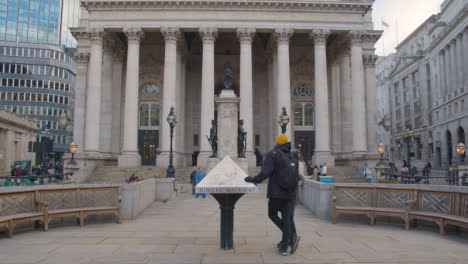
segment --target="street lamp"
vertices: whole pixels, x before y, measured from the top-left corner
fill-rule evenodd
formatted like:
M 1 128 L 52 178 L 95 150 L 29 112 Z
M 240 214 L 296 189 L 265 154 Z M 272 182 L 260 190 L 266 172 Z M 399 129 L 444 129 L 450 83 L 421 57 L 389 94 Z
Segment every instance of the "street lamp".
M 176 124 L 176 118 L 175 111 L 174 107 L 171 107 L 170 112 L 167 117 L 167 122 L 169 123 L 170 127 L 170 147 L 169 160 L 169 164 L 166 177 L 169 178 L 174 178 L 175 176 L 175 169 L 173 165 L 173 153 L 172 149 L 173 133 L 174 128 Z
M 73 140 L 71 144 L 70 142 L 69 149 L 72 154 L 72 157 L 69 163 L 70 164 L 74 165 L 77 164 L 75 160 L 74 162 L 74 154 L 76 151 L 78 147 L 78 146 Z
M 457 151 L 460 156 L 460 163 L 463 163 L 464 159 L 464 154 L 466 150 L 466 145 L 462 142 L 458 143 L 458 144 L 456 148 Z
M 286 128 L 289 122 L 289 116 L 287 114 L 285 107 L 282 107 L 282 113 L 281 113 L 279 118 L 279 122 L 278 122 L 281 127 L 283 135 L 286 131 Z
M 407 166 L 410 167 L 410 157 L 411 139 L 413 136 L 413 131 L 407 128 L 404 132 L 403 131 L 402 137 L 407 140 L 408 152 L 407 150 L 408 158 L 407 162 L 408 162 Z
M 379 153 L 381 157 L 380 162 L 380 164 L 384 164 L 383 158 L 383 154 L 385 151 L 385 146 L 380 140 L 380 143 L 379 143 L 377 148 L 378 152 Z

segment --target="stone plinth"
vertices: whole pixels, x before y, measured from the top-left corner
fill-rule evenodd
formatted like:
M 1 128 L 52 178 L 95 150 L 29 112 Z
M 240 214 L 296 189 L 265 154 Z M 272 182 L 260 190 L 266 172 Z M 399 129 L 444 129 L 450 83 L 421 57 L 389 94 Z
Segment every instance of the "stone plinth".
M 218 131 L 218 157 L 223 158 L 227 156 L 237 157 L 237 147 L 238 125 L 238 107 L 240 99 L 236 97 L 235 92 L 231 89 L 223 89 L 219 96 L 216 100 L 218 115 L 217 125 Z

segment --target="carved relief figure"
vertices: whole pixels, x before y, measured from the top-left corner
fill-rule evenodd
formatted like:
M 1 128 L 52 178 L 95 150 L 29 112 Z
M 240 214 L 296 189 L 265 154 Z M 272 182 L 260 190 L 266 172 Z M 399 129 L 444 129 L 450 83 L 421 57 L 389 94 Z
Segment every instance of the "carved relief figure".
M 217 157 L 217 129 L 215 120 L 211 120 L 212 126 L 210 130 L 210 134 L 209 138 L 207 135 L 207 138 L 212 149 L 212 154 L 209 158 L 213 158 Z
M 246 144 L 246 136 L 247 132 L 244 130 L 243 125 L 243 120 L 239 120 L 238 131 L 238 157 L 241 158 L 245 158 Z

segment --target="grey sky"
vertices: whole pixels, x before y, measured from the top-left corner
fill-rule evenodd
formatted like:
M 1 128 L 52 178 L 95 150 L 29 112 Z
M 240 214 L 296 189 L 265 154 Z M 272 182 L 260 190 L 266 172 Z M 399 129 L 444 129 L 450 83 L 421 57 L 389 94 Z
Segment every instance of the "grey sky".
M 373 7 L 373 15 L 374 29 L 380 30 L 384 29 L 384 34 L 376 44 L 376 54 L 381 55 L 387 55 L 390 53 L 394 52 L 398 42 L 399 44 L 404 39 L 422 23 L 433 14 L 440 12 L 440 6 L 444 0 L 376 0 Z M 390 27 L 382 27 L 382 20 L 386 22 Z

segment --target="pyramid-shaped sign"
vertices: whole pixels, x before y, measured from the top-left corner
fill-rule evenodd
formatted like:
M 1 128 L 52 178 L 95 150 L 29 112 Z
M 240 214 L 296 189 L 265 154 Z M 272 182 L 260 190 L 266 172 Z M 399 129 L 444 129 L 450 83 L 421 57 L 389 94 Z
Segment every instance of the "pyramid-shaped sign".
M 216 165 L 200 183 L 196 185 L 196 193 L 248 193 L 257 192 L 258 190 L 256 184 L 245 182 L 244 178 L 248 176 L 228 155 L 223 160 Z

